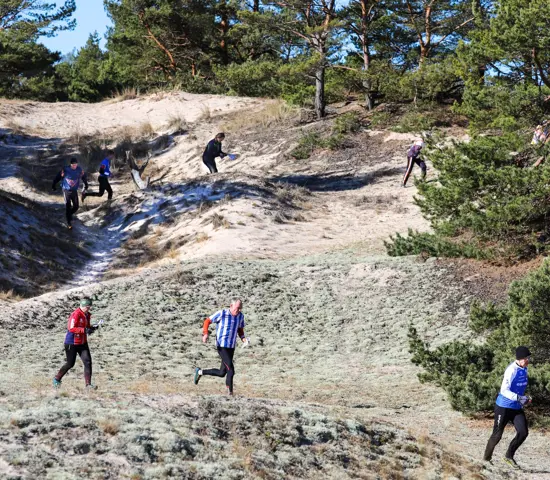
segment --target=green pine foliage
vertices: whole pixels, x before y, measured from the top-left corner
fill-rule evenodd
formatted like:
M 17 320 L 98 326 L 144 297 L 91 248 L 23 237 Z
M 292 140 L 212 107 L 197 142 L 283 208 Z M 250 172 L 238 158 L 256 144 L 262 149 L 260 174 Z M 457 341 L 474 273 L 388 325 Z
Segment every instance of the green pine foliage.
M 503 306 L 473 304 L 470 313 L 470 326 L 475 333 L 485 339 L 481 345 L 478 341 L 452 342 L 433 349 L 421 339 L 415 327 L 411 325 L 409 332 L 409 345 L 413 363 L 422 367 L 424 371 L 418 376 L 422 382 L 431 382 L 443 388 L 448 394 L 449 400 L 453 408 L 468 413 L 473 413 L 491 410 L 506 367 L 514 358 L 514 349 L 520 345 L 528 345 L 532 353 L 534 362 L 529 368 L 529 393 L 534 399 L 533 409 L 543 413 L 550 405 L 550 261 L 545 261 L 542 266 L 522 279 L 511 284 L 507 303 Z
M 387 252 L 391 256 L 421 255 L 428 257 L 445 257 L 454 258 L 458 257 L 478 259 L 489 259 L 493 257 L 494 253 L 471 242 L 452 241 L 436 234 L 421 232 L 416 232 L 410 228 L 406 237 L 398 233 L 394 236 L 391 236 L 389 241 L 384 242 Z
M 69 100 L 79 102 L 91 102 L 98 101 L 110 94 L 117 86 L 113 79 L 113 64 L 109 60 L 108 54 L 100 49 L 99 45 L 100 39 L 97 33 L 90 35 L 89 39 L 84 47 L 78 51 L 76 55 L 68 55 L 56 68 L 56 72 L 61 79 L 65 83 Z
M 54 36 L 58 31 L 74 28 L 74 22 L 70 18 L 76 7 L 74 0 L 58 2 L 60 6 L 40 0 L 3 0 L 0 4 L 0 95 L 9 98 L 33 98 L 49 101 L 54 101 L 63 97 L 62 88 L 54 70 L 54 65 L 59 59 L 59 54 L 50 51 L 39 42 L 40 36 Z

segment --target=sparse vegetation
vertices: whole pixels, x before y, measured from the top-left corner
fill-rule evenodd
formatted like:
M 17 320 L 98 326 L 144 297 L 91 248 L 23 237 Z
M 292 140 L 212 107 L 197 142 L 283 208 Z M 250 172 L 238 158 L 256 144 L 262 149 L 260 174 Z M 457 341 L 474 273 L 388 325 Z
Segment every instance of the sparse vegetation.
M 243 110 L 231 115 L 230 120 L 225 123 L 223 127 L 224 131 L 229 132 L 242 132 L 251 129 L 264 128 L 269 128 L 295 121 L 298 115 L 299 111 L 296 107 L 288 104 L 282 100 L 269 102 L 264 108 L 249 110 Z
M 320 132 L 314 131 L 308 131 L 303 133 L 299 140 L 298 144 L 290 154 L 296 159 L 301 160 L 309 158 L 316 149 L 320 149 L 327 148 L 333 150 L 341 148 L 346 145 L 346 140 L 349 134 L 357 132 L 361 126 L 357 113 L 350 112 L 336 118 L 334 122 L 332 133 L 326 136 L 322 136 Z
M 136 99 L 140 95 L 139 88 L 128 86 L 121 89 L 116 89 L 112 95 L 112 100 L 117 102 Z
M 212 117 L 211 110 L 209 106 L 205 104 L 201 104 L 201 113 L 198 119 L 199 121 L 208 122 L 210 121 Z
M 167 130 L 172 134 L 180 134 L 186 132 L 188 129 L 187 121 L 185 119 L 182 115 L 173 115 L 169 117 L 166 126 Z
M 26 131 L 26 130 L 20 123 L 13 119 L 7 118 L 9 119 L 4 120 L 3 123 L 5 128 L 10 131 L 11 134 L 16 135 L 25 135 Z

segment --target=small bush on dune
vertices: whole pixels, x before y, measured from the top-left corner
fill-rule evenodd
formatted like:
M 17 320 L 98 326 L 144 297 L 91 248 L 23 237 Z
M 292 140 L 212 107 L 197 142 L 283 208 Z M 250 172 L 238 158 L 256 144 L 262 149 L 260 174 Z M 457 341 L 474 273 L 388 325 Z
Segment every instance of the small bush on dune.
M 416 111 L 409 111 L 401 117 L 397 125 L 391 128 L 394 131 L 402 133 L 415 132 L 420 132 L 430 130 L 435 125 L 435 121 L 430 114 Z
M 361 124 L 358 114 L 355 112 L 348 112 L 341 115 L 335 119 L 334 124 L 334 129 L 335 133 L 344 134 L 354 133 L 360 130 Z
M 139 88 L 133 87 L 126 87 L 120 90 L 116 89 L 112 95 L 112 99 L 117 102 L 127 100 L 136 99 L 140 94 Z
M 374 112 L 374 113 L 371 118 L 370 126 L 375 127 L 387 127 L 391 122 L 392 118 L 392 114 L 388 112 L 380 111 L 382 112 Z
M 407 236 L 403 236 L 398 233 L 394 236 L 390 237 L 390 241 L 384 241 L 387 252 L 390 256 L 423 255 L 431 257 L 459 257 L 479 259 L 488 259 L 494 256 L 493 252 L 487 249 L 474 244 L 475 243 L 452 241 L 435 234 L 415 232 L 409 229 Z
M 297 147 L 293 150 L 291 154 L 295 159 L 299 160 L 303 160 L 309 158 L 315 149 L 321 147 L 321 135 L 317 132 L 305 132 L 299 140 Z
M 181 115 L 171 115 L 168 120 L 166 126 L 170 133 L 175 134 L 182 133 L 188 130 L 188 125 L 186 119 Z
M 357 112 L 348 112 L 336 118 L 333 126 L 332 133 L 326 137 L 322 137 L 320 133 L 314 131 L 304 132 L 299 140 L 298 144 L 292 152 L 291 155 L 295 158 L 300 160 L 309 158 L 316 148 L 323 149 L 327 148 L 333 150 L 342 148 L 346 141 L 347 135 L 357 132 L 361 127 L 361 123 Z

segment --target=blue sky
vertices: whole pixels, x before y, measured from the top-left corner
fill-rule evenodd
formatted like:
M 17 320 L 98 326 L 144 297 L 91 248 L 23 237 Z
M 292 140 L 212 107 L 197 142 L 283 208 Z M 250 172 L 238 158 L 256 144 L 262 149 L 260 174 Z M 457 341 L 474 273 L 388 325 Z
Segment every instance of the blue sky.
M 83 46 L 88 38 L 90 33 L 97 31 L 102 39 L 103 38 L 109 25 L 111 24 L 105 12 L 103 4 L 103 0 L 76 0 L 76 11 L 73 18 L 77 20 L 77 27 L 72 31 L 68 31 L 60 32 L 56 37 L 50 38 L 44 38 L 40 41 L 50 49 L 64 53 L 68 53 Z M 58 5 L 62 4 L 63 0 L 57 0 Z M 105 44 L 103 40 L 102 46 Z

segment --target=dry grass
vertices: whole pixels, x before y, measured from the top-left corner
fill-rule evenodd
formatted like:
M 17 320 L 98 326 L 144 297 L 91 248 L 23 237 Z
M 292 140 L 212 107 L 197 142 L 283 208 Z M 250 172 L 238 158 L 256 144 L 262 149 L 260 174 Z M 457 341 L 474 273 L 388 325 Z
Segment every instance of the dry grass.
M 155 130 L 153 126 L 149 121 L 146 121 L 142 123 L 136 128 L 139 137 L 144 138 L 149 138 L 155 135 Z
M 201 107 L 201 112 L 198 118 L 199 121 L 203 121 L 207 122 L 211 120 L 212 116 L 210 107 L 208 105 L 202 104 Z
M 112 101 L 117 102 L 128 100 L 135 99 L 140 95 L 139 89 L 134 87 L 126 87 L 121 90 L 116 89 L 112 96 Z
M 202 222 L 203 226 L 205 224 L 210 224 L 210 222 L 213 226 L 214 230 L 216 230 L 220 228 L 230 228 L 231 225 L 229 221 L 223 216 L 215 212 L 212 216 L 206 219 Z
M 364 195 L 354 201 L 354 206 L 359 207 L 364 206 L 368 207 L 385 208 L 390 208 L 400 201 L 399 196 L 392 194 L 386 194 L 382 195 Z
M 201 243 L 206 241 L 210 238 L 208 234 L 205 232 L 200 232 L 196 234 L 195 239 L 196 243 Z
M 23 298 L 23 297 L 15 293 L 13 289 L 9 289 L 11 290 L 4 291 L 0 290 L 0 301 L 14 302 L 18 302 L 24 299 Z
M 118 421 L 112 418 L 104 418 L 99 420 L 98 421 L 98 425 L 101 430 L 105 433 L 112 436 L 117 435 L 120 429 L 120 426 Z
M 279 187 L 275 193 L 277 197 L 280 201 L 285 203 L 290 204 L 303 201 L 309 197 L 311 193 L 308 189 L 304 187 L 291 184 L 279 184 L 278 187 Z
M 166 125 L 166 129 L 173 134 L 181 133 L 188 130 L 188 125 L 184 117 L 180 115 L 173 115 L 169 117 Z
M 175 259 L 179 258 L 179 253 L 178 248 L 172 245 L 168 250 L 166 254 L 166 257 L 173 259 Z
M 299 113 L 297 108 L 289 105 L 281 100 L 268 103 L 262 110 L 243 110 L 233 113 L 227 123 L 223 125 L 223 129 L 228 132 L 239 132 L 253 128 L 267 128 L 286 123 L 297 118 Z
M 23 127 L 20 123 L 13 119 L 9 118 L 4 123 L 5 128 L 9 130 L 14 135 L 25 135 L 26 132 L 25 127 Z

